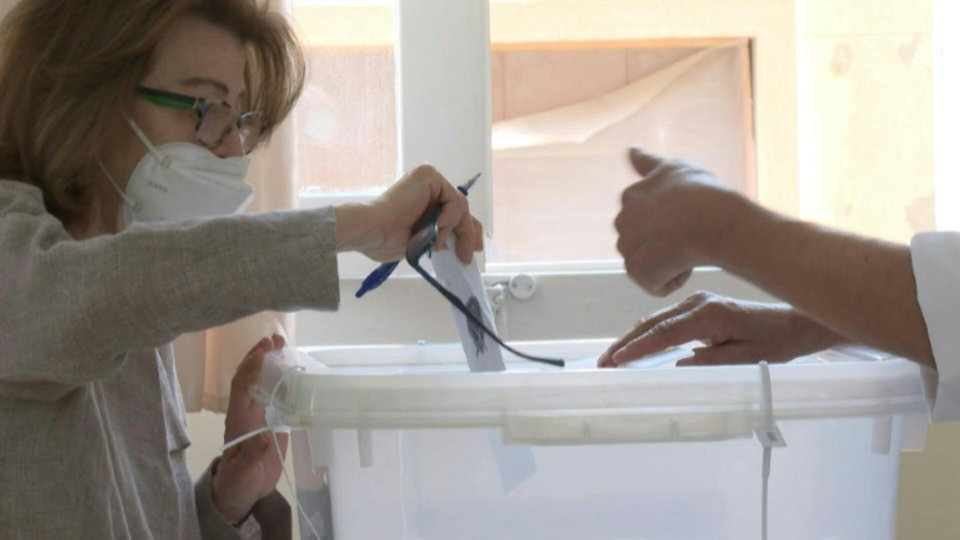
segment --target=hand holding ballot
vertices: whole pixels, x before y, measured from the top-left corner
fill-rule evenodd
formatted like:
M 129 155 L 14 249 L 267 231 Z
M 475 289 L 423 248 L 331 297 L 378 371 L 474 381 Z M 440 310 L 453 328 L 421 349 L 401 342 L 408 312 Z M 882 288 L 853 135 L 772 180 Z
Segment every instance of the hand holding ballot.
M 482 225 L 470 214 L 466 196 L 450 183 L 431 165 L 422 165 L 415 168 L 394 184 L 379 197 L 370 203 L 342 205 L 336 208 L 337 233 L 337 251 L 359 251 L 376 261 L 391 261 L 403 258 L 411 230 L 430 205 L 438 203 L 442 206 L 437 219 L 438 234 L 436 243 L 437 249 L 445 249 L 447 236 L 456 233 L 456 253 L 461 262 L 471 262 L 473 252 L 483 249 Z

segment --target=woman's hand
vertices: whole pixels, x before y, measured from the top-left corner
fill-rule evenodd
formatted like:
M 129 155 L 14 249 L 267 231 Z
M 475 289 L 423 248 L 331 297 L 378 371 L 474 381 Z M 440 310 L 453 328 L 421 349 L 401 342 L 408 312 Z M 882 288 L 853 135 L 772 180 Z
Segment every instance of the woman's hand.
M 740 301 L 700 291 L 679 303 L 664 309 L 638 322 L 635 328 L 611 346 L 598 360 L 598 367 L 615 367 L 628 361 L 695 340 L 703 342 L 706 346 L 694 349 L 694 357 L 681 361 L 676 365 L 708 365 L 753 363 L 763 360 L 770 362 L 785 362 L 802 355 L 831 347 L 845 341 L 840 336 L 786 304 L 772 304 Z
M 412 227 L 432 204 L 437 203 L 442 206 L 437 221 L 439 232 L 436 244 L 437 249 L 444 249 L 447 237 L 454 232 L 457 237 L 456 249 L 459 259 L 465 263 L 471 261 L 473 252 L 483 249 L 482 226 L 470 213 L 466 197 L 452 185 L 432 166 L 422 165 L 413 170 L 393 185 L 377 199 L 367 204 L 342 205 L 336 208 L 338 251 L 358 251 L 375 260 L 382 261 L 398 260 L 403 257 Z
M 240 443 L 224 452 L 212 480 L 213 504 L 228 521 L 235 522 L 245 517 L 256 502 L 274 490 L 282 472 L 283 463 L 278 457 L 270 433 L 263 433 Z M 264 355 L 269 351 L 282 349 L 286 343 L 281 336 L 275 334 L 271 337 L 264 338 L 253 347 L 239 366 L 232 380 L 229 406 L 226 415 L 224 441 L 228 442 L 265 425 L 265 408 L 251 399 L 248 388 L 259 381 Z M 285 456 L 288 439 L 288 434 L 277 434 L 281 451 Z
M 694 267 L 715 264 L 715 252 L 722 249 L 721 241 L 729 242 L 730 232 L 742 227 L 746 212 L 752 205 L 738 194 L 718 186 L 717 181 L 710 173 L 686 162 L 666 159 L 633 147 L 629 152 L 630 162 L 643 179 L 627 188 L 622 195 L 622 208 L 615 221 L 618 236 L 617 249 L 623 255 L 627 272 L 644 290 L 657 296 L 665 296 L 679 288 L 688 280 Z

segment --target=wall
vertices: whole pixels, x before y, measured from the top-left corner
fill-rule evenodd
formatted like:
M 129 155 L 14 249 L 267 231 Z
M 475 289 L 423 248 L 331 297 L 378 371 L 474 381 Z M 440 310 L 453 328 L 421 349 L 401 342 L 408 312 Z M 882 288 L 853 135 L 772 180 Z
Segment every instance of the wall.
M 894 0 L 797 0 L 798 96 L 800 215 L 808 219 L 896 241 L 907 241 L 916 231 L 933 228 L 933 46 L 931 2 L 910 2 Z M 902 454 L 897 537 L 912 540 L 954 538 L 960 530 L 960 422 L 931 425 L 925 451 Z
M 890 0 L 861 0 L 853 1 L 805 0 L 797 2 L 798 99 L 800 215 L 807 219 L 895 241 L 907 241 L 916 231 L 933 228 L 933 100 L 931 3 Z

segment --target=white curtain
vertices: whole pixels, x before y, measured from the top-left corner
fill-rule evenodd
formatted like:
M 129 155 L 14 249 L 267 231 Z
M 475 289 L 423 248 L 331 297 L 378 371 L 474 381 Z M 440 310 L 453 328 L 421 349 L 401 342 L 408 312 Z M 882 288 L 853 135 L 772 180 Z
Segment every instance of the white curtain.
M 745 190 L 744 181 L 748 176 L 744 153 L 744 138 L 749 129 L 745 124 L 744 108 L 751 105 L 745 101 L 742 60 L 746 53 L 747 41 L 739 40 L 726 45 L 703 49 L 663 67 L 617 90 L 599 97 L 541 112 L 497 122 L 492 129 L 494 159 L 500 161 L 531 159 L 554 160 L 558 165 L 546 175 L 553 182 L 564 173 L 565 162 L 556 161 L 556 156 L 613 156 L 622 162 L 625 148 L 637 144 L 661 154 L 683 156 L 712 171 L 736 189 Z M 517 183 L 521 178 L 515 178 L 504 183 Z
M 634 144 L 667 156 L 681 156 L 710 170 L 729 187 L 753 197 L 752 146 L 752 106 L 749 83 L 748 43 L 744 40 L 733 40 L 728 44 L 694 51 L 609 93 L 556 108 L 506 119 L 492 126 L 495 239 L 504 261 L 617 260 L 615 232 L 610 224 L 619 208 L 618 194 L 637 179 L 625 160 L 625 149 Z M 566 239 L 562 245 L 546 242 L 533 230 L 550 231 L 553 236 Z

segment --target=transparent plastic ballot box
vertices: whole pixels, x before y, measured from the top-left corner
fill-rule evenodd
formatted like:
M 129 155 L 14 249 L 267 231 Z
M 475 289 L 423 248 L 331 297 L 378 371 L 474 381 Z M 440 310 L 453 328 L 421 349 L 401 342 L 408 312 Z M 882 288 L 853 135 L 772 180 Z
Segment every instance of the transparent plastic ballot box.
M 598 341 L 519 343 L 529 353 L 571 359 L 564 370 L 509 358 L 505 372 L 470 373 L 459 344 L 313 348 L 268 358 L 256 396 L 271 405 L 273 421 L 291 427 L 301 538 L 374 539 L 760 539 L 765 528 L 770 539 L 894 539 L 900 450 L 922 449 L 929 417 L 919 365 L 862 348 L 830 350 L 769 367 L 759 365 L 675 367 L 675 361 L 691 354 L 679 348 L 617 369 L 595 369 L 596 357 L 610 342 Z M 770 460 L 768 485 L 763 482 L 764 444 Z

